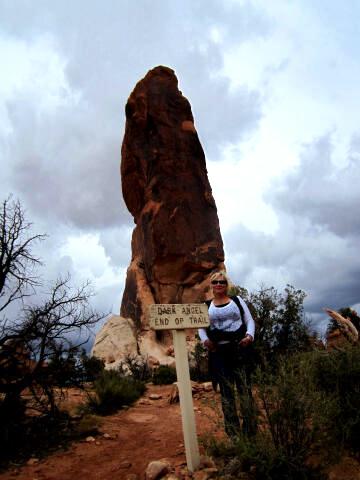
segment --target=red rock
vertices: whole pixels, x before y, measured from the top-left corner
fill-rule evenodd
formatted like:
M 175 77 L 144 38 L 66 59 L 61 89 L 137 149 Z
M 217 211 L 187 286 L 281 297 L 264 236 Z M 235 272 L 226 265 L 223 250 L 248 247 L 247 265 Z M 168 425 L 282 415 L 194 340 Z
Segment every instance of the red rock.
M 121 316 L 135 320 L 138 328 L 144 332 L 148 329 L 147 308 L 151 303 L 196 303 L 204 300 L 207 279 L 213 270 L 223 268 L 224 254 L 216 207 L 208 179 L 204 154 L 195 127 L 190 104 L 178 89 L 178 81 L 172 69 L 160 66 L 150 71 L 135 87 L 128 100 L 126 107 L 126 126 L 122 149 L 121 171 L 123 196 L 127 207 L 133 216 L 136 225 L 132 238 L 132 258 L 128 270 L 121 308 Z M 167 332 L 158 334 L 164 344 L 171 345 L 171 337 Z M 148 331 L 147 336 L 155 337 L 154 333 Z

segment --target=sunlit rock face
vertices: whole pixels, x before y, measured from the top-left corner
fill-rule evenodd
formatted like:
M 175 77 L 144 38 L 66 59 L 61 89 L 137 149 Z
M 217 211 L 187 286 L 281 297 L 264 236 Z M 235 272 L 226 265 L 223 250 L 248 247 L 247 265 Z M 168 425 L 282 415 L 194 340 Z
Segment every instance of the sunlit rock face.
M 132 238 L 132 258 L 127 273 L 126 284 L 121 307 L 121 315 L 135 320 L 138 329 L 144 333 L 148 329 L 147 306 L 153 303 L 185 303 L 198 302 L 204 299 L 209 275 L 216 269 L 223 268 L 224 254 L 216 207 L 208 179 L 204 154 L 195 127 L 190 104 L 178 89 L 178 81 L 172 69 L 160 66 L 150 71 L 135 87 L 128 100 L 126 107 L 126 126 L 122 149 L 121 174 L 123 196 L 128 209 L 133 216 L 136 225 Z M 168 343 L 165 336 L 163 342 Z

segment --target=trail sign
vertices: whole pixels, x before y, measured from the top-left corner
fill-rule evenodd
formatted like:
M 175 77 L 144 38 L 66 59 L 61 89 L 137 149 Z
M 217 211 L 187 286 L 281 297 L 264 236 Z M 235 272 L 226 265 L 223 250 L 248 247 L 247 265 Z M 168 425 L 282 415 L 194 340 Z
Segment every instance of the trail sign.
M 150 306 L 150 327 L 156 330 L 171 329 L 180 329 L 205 328 L 209 325 L 208 312 L 207 306 L 203 304 L 158 304 Z
M 178 383 L 185 450 L 188 469 L 193 472 L 200 464 L 200 459 L 198 443 L 197 439 L 190 378 L 186 340 L 185 329 L 198 328 L 206 328 L 209 324 L 208 310 L 206 305 L 202 304 L 157 304 L 149 306 L 150 320 L 150 326 L 155 330 L 162 330 L 169 329 L 173 330 L 173 339 Z

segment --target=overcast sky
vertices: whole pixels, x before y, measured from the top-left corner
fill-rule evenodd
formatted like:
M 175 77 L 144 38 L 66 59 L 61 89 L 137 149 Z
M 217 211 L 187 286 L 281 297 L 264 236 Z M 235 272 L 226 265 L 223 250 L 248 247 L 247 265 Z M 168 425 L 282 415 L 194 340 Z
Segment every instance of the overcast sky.
M 0 187 L 3 201 L 10 192 L 20 199 L 37 231 L 50 234 L 40 252 L 46 263 L 45 277 L 50 279 L 68 270 L 77 283 L 89 277 L 98 293 L 93 305 L 102 310 L 118 313 L 130 254 L 130 243 L 133 221 L 123 202 L 119 176 L 120 153 L 125 121 L 124 105 L 135 84 L 152 68 L 161 64 L 174 68 L 182 92 L 191 103 L 197 130 L 206 155 L 210 181 L 217 206 L 225 248 L 227 269 L 234 282 L 254 291 L 262 284 L 282 289 L 289 283 L 307 292 L 306 311 L 316 324 L 324 326 L 326 322 L 322 307 L 360 306 L 360 262 L 359 247 L 360 225 L 360 120 L 360 2 L 323 0 L 218 0 L 118 0 L 0 0 L 0 152 L 1 164 Z

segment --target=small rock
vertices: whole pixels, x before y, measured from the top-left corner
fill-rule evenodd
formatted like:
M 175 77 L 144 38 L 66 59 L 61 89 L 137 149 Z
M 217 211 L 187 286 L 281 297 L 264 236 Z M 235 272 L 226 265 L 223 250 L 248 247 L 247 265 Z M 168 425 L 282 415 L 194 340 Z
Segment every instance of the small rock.
M 89 443 L 95 442 L 95 438 L 93 436 L 89 436 L 87 437 L 86 437 L 85 441 Z
M 35 465 L 40 462 L 39 458 L 31 458 L 27 461 L 27 465 L 31 466 L 33 465 Z
M 213 387 L 212 386 L 212 382 L 204 382 L 202 385 L 203 390 L 207 392 L 208 392 L 212 391 Z
M 149 399 L 153 400 L 157 400 L 162 399 L 162 395 L 158 394 L 150 394 L 149 397 Z
M 156 480 L 165 475 L 170 471 L 170 467 L 169 463 L 162 461 L 157 460 L 159 461 L 153 461 L 149 463 L 146 469 L 145 476 L 146 480 Z
M 184 468 L 180 470 L 180 474 L 184 477 L 182 478 L 190 478 L 192 477 L 192 473 L 188 471 L 188 470 L 185 466 Z
M 71 419 L 75 421 L 80 420 L 82 419 L 82 415 L 80 414 L 73 414 L 72 416 L 71 414 Z
M 212 478 L 215 478 L 217 473 L 218 473 L 218 469 L 214 468 L 205 468 L 205 469 L 194 472 L 193 476 L 194 480 L 208 480 Z
M 127 474 L 125 478 L 125 480 L 139 480 L 139 478 L 137 474 L 131 473 L 129 474 Z
M 101 442 L 97 441 L 96 440 L 95 445 L 100 446 L 101 444 Z
M 214 462 L 211 457 L 205 456 L 201 456 L 200 459 L 200 469 L 211 468 L 216 468 L 216 466 Z
M 171 404 L 180 402 L 179 401 L 179 393 L 177 384 L 176 382 L 172 385 L 171 390 L 168 396 L 168 402 Z
M 104 433 L 103 436 L 103 438 L 108 439 L 112 439 L 111 435 L 107 433 Z
M 123 469 L 130 468 L 132 465 L 132 463 L 128 461 L 124 461 L 120 463 L 119 468 Z

